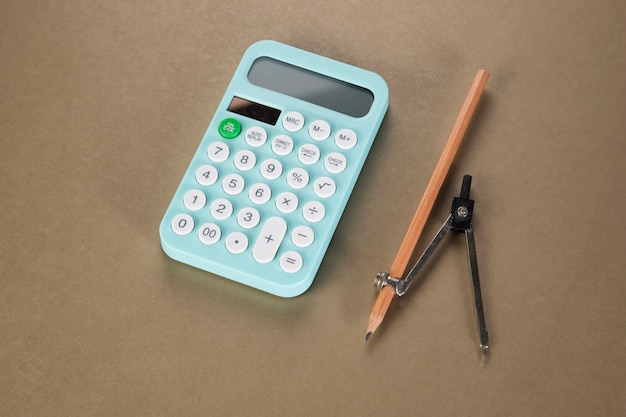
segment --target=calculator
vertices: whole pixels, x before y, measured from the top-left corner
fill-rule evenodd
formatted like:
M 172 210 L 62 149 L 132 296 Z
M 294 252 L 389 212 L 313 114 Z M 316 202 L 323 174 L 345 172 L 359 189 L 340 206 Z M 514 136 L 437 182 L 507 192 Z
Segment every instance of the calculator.
M 175 260 L 281 297 L 292 297 L 302 294 L 311 286 L 388 107 L 388 87 L 378 74 L 273 41 L 261 41 L 250 46 L 244 54 L 199 146 L 188 167 L 160 224 L 160 239 L 164 252 Z

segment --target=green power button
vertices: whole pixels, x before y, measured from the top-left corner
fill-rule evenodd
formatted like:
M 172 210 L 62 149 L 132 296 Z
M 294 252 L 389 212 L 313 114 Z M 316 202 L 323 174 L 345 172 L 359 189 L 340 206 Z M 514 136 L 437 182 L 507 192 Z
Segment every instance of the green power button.
M 227 139 L 232 139 L 238 136 L 241 131 L 241 125 L 239 121 L 233 118 L 226 118 L 220 122 L 219 127 L 219 132 L 221 136 Z

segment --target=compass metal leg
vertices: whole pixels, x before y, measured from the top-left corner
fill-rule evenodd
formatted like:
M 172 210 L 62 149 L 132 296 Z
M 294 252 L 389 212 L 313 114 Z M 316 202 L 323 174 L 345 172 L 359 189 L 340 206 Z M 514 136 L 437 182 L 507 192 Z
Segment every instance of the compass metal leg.
M 485 321 L 480 284 L 474 235 L 472 227 L 471 226 L 465 230 L 469 259 L 469 260 L 474 296 L 480 340 L 480 346 L 483 352 L 483 359 L 486 364 L 486 358 L 488 347 L 488 334 Z

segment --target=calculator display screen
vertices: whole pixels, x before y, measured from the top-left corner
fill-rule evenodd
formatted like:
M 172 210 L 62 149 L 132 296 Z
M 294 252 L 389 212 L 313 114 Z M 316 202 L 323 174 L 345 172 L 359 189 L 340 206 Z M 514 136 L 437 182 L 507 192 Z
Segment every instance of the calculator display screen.
M 234 96 L 228 108 L 229 111 L 266 123 L 273 125 L 275 125 L 280 115 L 281 111 L 264 105 Z
M 375 97 L 372 92 L 365 88 L 299 67 L 267 57 L 261 57 L 254 61 L 248 73 L 248 79 L 252 84 L 284 94 L 354 117 L 363 117 L 368 113 Z

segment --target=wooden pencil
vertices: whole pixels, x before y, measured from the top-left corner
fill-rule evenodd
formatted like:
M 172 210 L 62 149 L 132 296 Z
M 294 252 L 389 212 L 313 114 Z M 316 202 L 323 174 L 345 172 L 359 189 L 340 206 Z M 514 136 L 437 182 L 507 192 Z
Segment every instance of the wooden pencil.
M 475 77 L 448 139 L 446 143 L 422 198 L 389 271 L 389 277 L 403 278 L 408 267 L 411 258 L 427 220 L 459 147 L 481 96 L 489 76 L 488 71 L 480 69 Z M 382 322 L 389 307 L 395 293 L 392 287 L 386 286 L 381 289 L 370 315 L 366 335 L 366 341 L 370 338 Z

